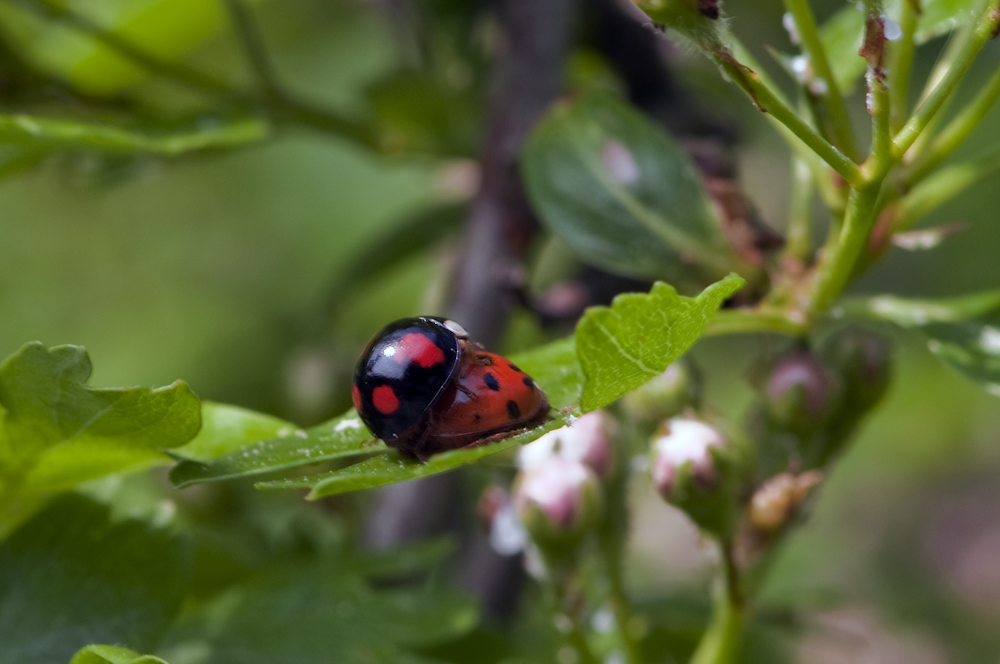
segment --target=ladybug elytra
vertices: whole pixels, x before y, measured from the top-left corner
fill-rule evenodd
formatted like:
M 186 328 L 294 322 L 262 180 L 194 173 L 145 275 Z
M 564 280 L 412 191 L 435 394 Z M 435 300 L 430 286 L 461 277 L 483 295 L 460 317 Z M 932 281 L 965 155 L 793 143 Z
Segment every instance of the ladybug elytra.
M 550 410 L 545 395 L 532 379 L 506 358 L 482 350 L 456 322 L 437 317 L 419 317 L 399 320 L 387 326 L 371 340 L 361 356 L 354 377 L 352 400 L 361 418 L 374 435 L 407 456 L 424 460 L 434 453 L 466 446 L 493 435 L 523 427 L 545 415 Z

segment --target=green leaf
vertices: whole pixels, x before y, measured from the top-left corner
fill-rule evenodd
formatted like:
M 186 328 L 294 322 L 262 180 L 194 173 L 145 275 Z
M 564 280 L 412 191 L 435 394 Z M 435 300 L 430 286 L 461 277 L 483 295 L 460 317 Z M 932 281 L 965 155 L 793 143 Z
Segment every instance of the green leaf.
M 36 68 L 71 82 L 79 89 L 89 94 L 115 95 L 149 77 L 148 71 L 113 48 L 77 28 L 72 20 L 54 20 L 66 9 L 83 16 L 85 21 L 111 31 L 117 37 L 159 61 L 175 63 L 199 44 L 228 25 L 229 20 L 223 3 L 195 0 L 80 0 L 70 3 L 47 0 L 0 1 L 0 27 L 17 52 Z
M 104 645 L 91 645 L 82 649 L 73 656 L 70 664 L 168 664 L 163 659 L 149 655 L 141 655 L 126 648 Z
M 255 485 L 262 489 L 291 489 L 310 488 L 308 499 L 313 500 L 337 494 L 371 488 L 446 472 L 533 441 L 545 433 L 566 424 L 570 419 L 566 416 L 558 416 L 538 427 L 495 443 L 455 450 L 434 455 L 425 464 L 405 457 L 393 450 L 347 467 L 303 478 L 261 482 Z
M 407 458 L 383 446 L 383 453 L 351 466 L 307 477 L 258 483 L 256 487 L 267 489 L 311 488 L 308 499 L 316 499 L 330 495 L 369 488 L 444 472 L 511 449 L 536 439 L 545 433 L 566 424 L 573 416 L 583 382 L 576 356 L 574 338 L 568 338 L 528 352 L 512 355 L 510 359 L 531 376 L 545 392 L 556 415 L 550 420 L 530 430 L 495 443 L 436 454 L 426 464 Z
M 526 145 L 522 162 L 524 181 L 533 206 L 545 226 L 585 260 L 610 271 L 633 276 L 666 279 L 679 284 L 698 279 L 720 277 L 742 265 L 724 237 L 696 171 L 681 148 L 664 131 L 627 104 L 608 94 L 595 94 L 557 105 L 533 132 Z
M 66 490 L 83 481 L 165 459 L 162 449 L 183 445 L 194 437 L 200 426 L 200 401 L 181 380 L 163 388 L 87 388 L 86 384 L 91 372 L 91 363 L 84 349 L 76 346 L 60 346 L 49 349 L 36 342 L 27 344 L 0 365 L 0 492 L 34 494 Z
M 981 383 L 988 392 L 1000 396 L 1000 289 L 947 299 L 933 300 L 910 300 L 888 296 L 851 301 L 845 305 L 845 311 L 892 322 L 902 327 L 916 330 L 926 337 L 929 349 L 942 360 L 973 380 Z
M 335 662 L 339 664 L 411 664 L 435 661 L 410 653 L 411 648 L 425 648 L 457 638 L 475 626 L 477 613 L 474 602 L 465 595 L 433 585 L 415 588 L 374 588 L 343 560 L 312 564 L 298 564 L 287 569 L 277 569 L 252 583 L 236 588 L 195 615 L 188 630 L 193 638 L 207 643 L 210 652 L 205 660 L 214 664 L 314 664 L 318 662 Z
M 863 37 L 865 21 L 863 13 L 852 4 L 842 8 L 831 17 L 821 28 L 820 37 L 828 58 L 830 66 L 839 89 L 846 93 L 852 90 L 857 80 L 865 73 L 867 65 L 865 60 L 858 55 Z
M 68 495 L 57 499 L 0 545 L 0 646 L 0 664 L 65 664 L 80 648 L 93 643 L 121 643 L 146 652 L 152 650 L 178 611 L 187 583 L 191 556 L 187 541 L 138 521 L 110 522 L 108 508 L 78 495 Z
M 950 33 L 964 23 L 970 20 L 977 6 L 981 3 L 976 0 L 924 0 L 921 4 L 922 12 L 918 19 L 914 39 L 917 44 L 922 44 L 933 39 Z
M 385 445 L 375 440 L 353 409 L 338 417 L 306 430 L 268 416 L 231 406 L 213 404 L 207 410 L 206 431 L 193 441 L 191 450 L 186 447 L 176 451 L 175 456 L 185 459 L 170 472 L 170 479 L 178 488 L 197 483 L 256 476 L 345 457 L 364 455 L 387 450 Z
M 655 283 L 649 294 L 623 294 L 616 297 L 610 307 L 590 307 L 577 325 L 577 353 L 586 378 L 581 403 L 584 413 L 602 408 L 666 370 L 667 366 L 676 360 L 701 336 L 709 322 L 724 301 L 746 283 L 740 276 L 731 275 L 707 288 L 696 298 L 680 296 L 672 286 L 661 282 Z
M 199 150 L 230 148 L 261 141 L 270 134 L 270 127 L 264 120 L 254 119 L 204 122 L 202 126 L 172 132 L 140 130 L 82 121 L 43 118 L 38 116 L 0 114 L 0 142 L 29 145 L 34 147 L 57 148 L 94 149 L 122 152 L 149 152 L 171 156 Z
M 844 312 L 889 321 L 906 328 L 917 328 L 932 323 L 959 322 L 986 315 L 1000 310 L 1000 290 L 994 290 L 945 299 L 913 299 L 890 296 L 851 299 L 844 303 Z

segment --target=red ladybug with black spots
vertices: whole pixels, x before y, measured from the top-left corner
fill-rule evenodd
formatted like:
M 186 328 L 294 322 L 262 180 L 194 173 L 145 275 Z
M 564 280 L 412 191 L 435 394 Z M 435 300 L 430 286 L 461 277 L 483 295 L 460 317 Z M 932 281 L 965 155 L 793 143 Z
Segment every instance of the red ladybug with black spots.
M 405 455 L 422 460 L 437 452 L 463 447 L 494 435 L 523 427 L 544 417 L 549 409 L 545 394 L 528 375 L 502 356 L 486 352 L 468 338 L 466 331 L 454 321 L 435 317 L 419 317 L 399 320 L 387 326 L 372 339 L 362 354 L 355 372 L 352 396 L 354 405 L 363 421 L 376 436 Z

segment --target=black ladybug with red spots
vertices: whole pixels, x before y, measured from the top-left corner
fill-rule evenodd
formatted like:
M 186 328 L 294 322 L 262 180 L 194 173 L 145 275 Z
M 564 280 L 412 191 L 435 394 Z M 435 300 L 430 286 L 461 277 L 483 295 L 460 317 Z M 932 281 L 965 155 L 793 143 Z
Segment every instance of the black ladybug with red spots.
M 549 409 L 545 395 L 529 376 L 505 358 L 482 350 L 480 346 L 470 341 L 465 330 L 453 321 L 435 317 L 419 317 L 399 320 L 387 326 L 371 340 L 360 358 L 355 374 L 352 395 L 355 408 L 373 434 L 405 455 L 422 460 L 437 452 L 467 446 L 500 433 L 524 427 L 544 417 Z

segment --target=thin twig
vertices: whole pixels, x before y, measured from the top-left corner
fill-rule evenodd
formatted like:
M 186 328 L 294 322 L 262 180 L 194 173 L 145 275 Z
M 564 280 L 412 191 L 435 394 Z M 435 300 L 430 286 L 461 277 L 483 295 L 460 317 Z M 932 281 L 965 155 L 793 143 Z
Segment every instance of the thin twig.
M 116 33 L 69 9 L 56 5 L 49 0 L 18 0 L 22 6 L 49 19 L 58 20 L 88 35 L 122 55 L 151 73 L 199 91 L 224 99 L 230 103 L 245 106 L 266 106 L 266 101 L 253 94 L 183 64 L 166 61 L 150 54 Z M 381 149 L 376 133 L 369 125 L 345 118 L 327 109 L 322 109 L 289 97 L 285 95 L 271 102 L 276 102 L 277 119 L 311 127 L 318 130 L 346 137 L 376 150 Z
M 242 0 L 223 0 L 230 18 L 233 29 L 256 76 L 262 91 L 267 98 L 274 99 L 281 99 L 284 95 L 267 49 L 263 35 L 256 20 Z
M 911 118 L 896 135 L 893 141 L 893 156 L 897 159 L 901 158 L 925 129 L 945 102 L 954 91 L 985 44 L 991 37 L 1000 22 L 1000 2 L 991 2 L 976 19 L 972 30 L 968 38 L 962 42 L 956 53 L 954 61 L 928 97 L 919 106 Z

